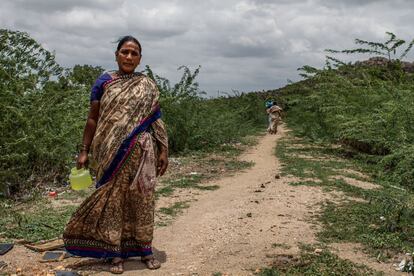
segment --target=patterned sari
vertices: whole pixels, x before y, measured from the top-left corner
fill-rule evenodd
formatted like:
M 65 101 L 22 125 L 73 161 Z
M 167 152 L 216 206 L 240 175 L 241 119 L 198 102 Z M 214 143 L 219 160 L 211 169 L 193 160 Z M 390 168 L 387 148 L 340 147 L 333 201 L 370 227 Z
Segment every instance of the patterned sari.
M 272 134 L 276 134 L 277 132 L 277 128 L 280 123 L 281 119 L 281 116 L 282 108 L 276 105 L 274 105 L 266 110 L 269 115 L 269 125 L 267 131 Z
M 168 147 L 167 137 L 164 125 L 160 118 L 161 115 L 158 102 L 159 93 L 154 82 L 144 75 L 140 74 L 125 75 L 121 77 L 113 77 L 108 74 L 104 74 L 97 81 L 92 91 L 91 100 L 100 100 L 99 118 L 92 145 L 93 157 L 98 164 L 97 175 L 96 191 L 84 201 L 74 214 L 67 225 L 63 235 L 65 246 L 68 252 L 79 256 L 100 258 L 117 257 L 126 258 L 134 256 L 146 256 L 152 254 L 151 242 L 153 237 L 156 172 L 157 151 L 159 144 Z

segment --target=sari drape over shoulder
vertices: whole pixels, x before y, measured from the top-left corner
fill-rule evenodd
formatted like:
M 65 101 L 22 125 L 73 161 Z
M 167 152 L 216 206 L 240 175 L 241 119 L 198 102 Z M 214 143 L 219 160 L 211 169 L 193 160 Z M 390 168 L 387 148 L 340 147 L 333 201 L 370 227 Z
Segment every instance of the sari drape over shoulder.
M 273 105 L 273 106 L 269 108 L 266 110 L 269 115 L 269 125 L 267 131 L 272 134 L 276 134 L 278 125 L 280 123 L 281 119 L 282 108 L 276 105 Z
M 67 225 L 63 235 L 66 249 L 71 253 L 76 255 L 97 258 L 143 256 L 152 254 L 151 242 L 153 237 L 154 221 L 154 207 L 155 199 L 154 192 L 156 181 L 156 166 L 158 147 L 162 145 L 167 148 L 168 142 L 165 128 L 161 118 L 160 106 L 158 102 L 159 94 L 156 84 L 143 74 L 134 74 L 112 78 L 107 74 L 98 79 L 92 91 L 91 100 L 100 100 L 99 118 L 92 145 L 92 155 L 98 165 L 96 172 L 97 180 L 96 185 L 97 189 L 90 197 L 85 200 L 74 214 Z

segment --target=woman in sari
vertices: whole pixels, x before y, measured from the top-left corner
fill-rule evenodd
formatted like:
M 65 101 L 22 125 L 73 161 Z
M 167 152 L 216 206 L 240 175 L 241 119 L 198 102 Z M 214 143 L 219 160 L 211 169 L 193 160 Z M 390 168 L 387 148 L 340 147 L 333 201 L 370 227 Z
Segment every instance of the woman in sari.
M 63 236 L 67 251 L 77 256 L 112 259 L 111 273 L 123 273 L 123 261 L 130 257 L 140 256 L 142 261 L 150 269 L 160 268 L 160 262 L 153 257 L 151 244 L 153 237 L 156 176 L 164 174 L 168 165 L 168 142 L 165 127 L 160 118 L 159 93 L 156 84 L 147 76 L 134 72 L 141 59 L 141 45 L 134 37 L 127 36 L 120 39 L 115 54 L 119 70 L 111 73 L 105 73 L 98 78 L 92 89 L 90 111 L 84 131 L 82 148 L 77 161 L 78 169 L 88 164 L 88 153 L 90 148 L 97 164 L 96 175 L 96 191 L 84 201 L 71 218 L 66 227 Z
M 275 102 L 271 101 L 267 101 L 266 104 L 266 112 L 268 113 L 269 119 L 268 118 L 269 123 L 268 127 L 267 132 L 271 134 L 276 134 L 277 132 L 278 125 L 280 124 L 281 120 L 282 110 Z

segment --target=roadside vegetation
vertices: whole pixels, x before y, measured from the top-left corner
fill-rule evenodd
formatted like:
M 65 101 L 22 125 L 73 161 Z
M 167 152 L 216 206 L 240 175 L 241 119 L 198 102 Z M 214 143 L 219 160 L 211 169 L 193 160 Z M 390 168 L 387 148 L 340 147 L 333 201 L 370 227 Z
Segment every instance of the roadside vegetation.
M 341 51 L 327 50 L 331 53 L 343 53 L 347 54 L 368 53 L 385 57 L 372 59 L 367 62 L 346 63 L 328 55 L 326 65 L 322 70 L 306 66 L 300 68 L 305 80 L 287 86 L 274 92 L 287 112 L 287 123 L 292 132 L 278 144 L 277 155 L 283 164 L 283 175 L 297 177 L 301 180 L 291 184 L 319 186 L 328 191 L 338 191 L 347 196 L 347 200 L 339 199 L 334 202 L 325 202 L 321 213 L 317 218 L 324 226 L 318 235 L 319 241 L 326 245 L 335 242 L 350 242 L 362 244 L 369 253 L 379 261 L 389 260 L 397 255 L 414 254 L 414 227 L 412 223 L 414 216 L 414 162 L 413 155 L 414 130 L 412 122 L 414 106 L 414 65 L 402 60 L 412 48 L 414 41 L 407 43 L 389 32 L 387 42 L 371 42 L 357 39 L 356 43 L 366 47 Z M 324 262 L 319 264 L 320 272 L 315 272 L 314 267 L 292 265 L 287 271 L 294 274 L 319 275 L 327 275 L 322 269 L 328 264 Z M 278 275 L 283 271 L 276 267 L 268 270 L 262 275 Z M 346 264 L 341 261 L 335 261 L 335 270 Z M 344 275 L 366 275 L 364 271 Z M 402 269 L 406 271 L 413 269 L 412 264 Z
M 397 39 L 394 34 L 388 33 L 389 38 L 385 43 L 355 40 L 368 47 L 351 50 L 336 51 L 330 50 L 330 52 L 359 53 L 372 53 L 377 55 L 381 53 L 380 49 L 385 49 L 383 55 L 388 56 L 395 53 L 394 59 L 386 58 L 378 63 L 358 62 L 353 64 L 343 62 L 333 57 L 328 57 L 326 66 L 322 69 L 318 69 L 307 66 L 300 68 L 307 80 L 287 86 L 276 93 L 280 96 L 289 114 L 288 118 L 289 126 L 293 128 L 298 136 L 305 137 L 313 141 L 325 141 L 339 144 L 348 147 L 350 157 L 361 160 L 365 160 L 365 163 L 376 164 L 375 175 L 393 184 L 414 192 L 414 148 L 414 126 L 411 121 L 414 116 L 414 64 L 408 64 L 402 60 L 414 44 L 414 40 L 406 46 L 403 40 Z M 402 54 L 397 55 L 400 47 Z

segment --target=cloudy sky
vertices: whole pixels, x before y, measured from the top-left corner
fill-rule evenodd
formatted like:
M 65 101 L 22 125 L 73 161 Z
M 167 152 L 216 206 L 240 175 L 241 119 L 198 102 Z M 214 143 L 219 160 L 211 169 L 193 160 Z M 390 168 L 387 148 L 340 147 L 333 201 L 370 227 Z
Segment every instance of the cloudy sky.
M 414 39 L 414 0 L 209 0 L 66 0 L 0 0 L 0 27 L 27 32 L 49 50 L 54 51 L 58 62 L 65 67 L 81 64 L 99 65 L 107 69 L 115 69 L 114 55 L 115 41 L 122 35 L 131 34 L 139 39 L 143 47 L 142 65 L 148 64 L 158 74 L 176 82 L 181 74 L 176 69 L 183 64 L 193 69 L 201 64 L 201 71 L 198 79 L 201 89 L 213 96 L 219 92 L 230 92 L 234 90 L 245 92 L 272 89 L 286 85 L 288 79 L 295 81 L 300 79 L 296 69 L 306 64 L 318 67 L 323 66 L 325 59 L 324 49 L 329 48 L 337 49 L 352 48 L 354 38 L 384 42 L 386 31 L 394 32 L 398 37 L 408 40 Z M 414 55 L 408 57 L 411 61 Z

